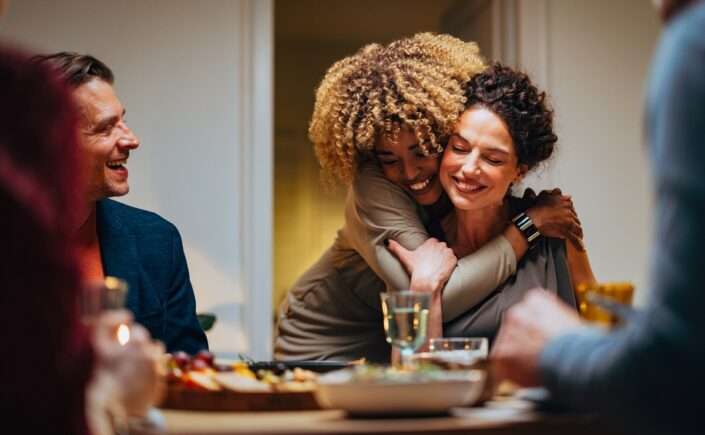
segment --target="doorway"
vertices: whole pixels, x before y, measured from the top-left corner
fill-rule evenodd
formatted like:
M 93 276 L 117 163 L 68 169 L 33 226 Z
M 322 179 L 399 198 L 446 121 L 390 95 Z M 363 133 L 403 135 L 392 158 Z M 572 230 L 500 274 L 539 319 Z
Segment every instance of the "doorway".
M 343 222 L 344 187 L 331 192 L 320 184 L 319 167 L 306 132 L 313 108 L 315 89 L 327 70 L 334 62 L 354 53 L 364 45 L 375 42 L 383 44 L 421 32 L 439 32 L 450 33 L 467 40 L 476 40 L 488 58 L 497 50 L 492 47 L 494 10 L 499 0 L 362 0 L 356 1 L 274 0 L 275 26 L 275 95 L 274 240 L 274 285 L 272 298 L 275 312 L 285 294 L 295 281 L 332 243 Z

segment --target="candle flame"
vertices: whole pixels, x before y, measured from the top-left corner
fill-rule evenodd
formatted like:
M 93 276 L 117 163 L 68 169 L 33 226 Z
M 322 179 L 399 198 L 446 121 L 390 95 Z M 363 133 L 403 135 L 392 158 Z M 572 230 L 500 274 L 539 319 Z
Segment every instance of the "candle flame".
M 117 331 L 117 339 L 120 345 L 124 345 L 129 341 L 130 337 L 130 332 L 129 327 L 125 324 L 120 324 Z

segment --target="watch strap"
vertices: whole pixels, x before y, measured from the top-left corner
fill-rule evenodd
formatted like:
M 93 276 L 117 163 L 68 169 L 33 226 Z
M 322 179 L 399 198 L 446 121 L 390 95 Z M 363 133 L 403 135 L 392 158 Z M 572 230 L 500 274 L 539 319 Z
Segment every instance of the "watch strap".
M 512 223 L 516 226 L 526 239 L 528 243 L 530 248 L 534 247 L 538 241 L 541 234 L 538 230 L 529 216 L 525 213 L 521 212 L 512 219 Z

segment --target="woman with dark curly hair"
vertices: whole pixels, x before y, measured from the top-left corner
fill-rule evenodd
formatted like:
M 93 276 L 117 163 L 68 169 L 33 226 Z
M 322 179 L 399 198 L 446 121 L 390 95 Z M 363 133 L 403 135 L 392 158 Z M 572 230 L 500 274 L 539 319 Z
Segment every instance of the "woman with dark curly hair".
M 462 313 L 483 300 L 515 271 L 517 259 L 529 248 L 522 234 L 512 224 L 477 251 L 458 260 L 442 241 L 441 218 L 453 209 L 437 178 L 441 153 L 453 126 L 465 107 L 464 86 L 471 77 L 486 68 L 476 45 L 449 36 L 424 33 L 393 42 L 385 47 L 373 44 L 336 63 L 329 69 L 319 87 L 309 131 L 319 162 L 328 181 L 342 181 L 350 186 L 345 209 L 345 223 L 331 248 L 294 284 L 280 308 L 275 354 L 276 359 L 319 359 L 388 361 L 390 353 L 383 331 L 379 295 L 383 291 L 409 289 L 433 293 L 435 326 L 428 335 L 441 335 L 440 314 L 446 322 L 453 319 L 447 313 Z M 552 235 L 580 239 L 580 229 L 569 204 L 555 202 L 560 196 L 543 195 L 542 201 L 529 211 L 538 227 Z M 403 266 L 385 246 L 387 240 L 392 249 L 397 246 L 416 250 L 409 254 L 423 260 L 410 278 Z
M 442 221 L 446 239 L 456 256 L 462 257 L 475 252 L 499 234 L 512 222 L 526 235 L 532 246 L 528 254 L 518 263 L 516 271 L 510 279 L 500 285 L 484 301 L 461 314 L 451 311 L 454 320 L 444 323 L 444 336 L 483 336 L 492 339 L 498 331 L 502 314 L 512 305 L 518 302 L 529 289 L 541 287 L 555 293 L 568 304 L 577 308 L 573 286 L 583 282 L 591 283 L 595 282 L 586 253 L 559 239 L 541 236 L 522 209 L 522 201 L 511 196 L 510 187 L 552 155 L 557 138 L 553 131 L 553 113 L 545 100 L 545 94 L 534 86 L 527 75 L 500 64 L 495 64 L 471 79 L 466 88 L 466 108 L 455 125 L 444 153 L 439 172 L 440 181 L 456 210 Z M 419 265 L 403 254 L 399 256 L 410 270 Z

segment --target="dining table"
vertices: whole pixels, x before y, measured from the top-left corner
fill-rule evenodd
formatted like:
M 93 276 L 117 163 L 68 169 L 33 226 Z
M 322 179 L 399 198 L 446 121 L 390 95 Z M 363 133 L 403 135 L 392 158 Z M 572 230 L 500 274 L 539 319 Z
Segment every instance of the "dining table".
M 140 435 L 168 434 L 173 435 L 230 435 L 267 434 L 271 435 L 302 434 L 334 435 L 353 434 L 417 435 L 423 433 L 432 434 L 511 435 L 563 435 L 567 434 L 578 435 L 598 434 L 603 435 L 624 435 L 597 417 L 590 415 L 539 409 L 534 402 L 514 397 L 488 401 L 481 406 L 451 409 L 447 415 L 427 416 L 403 416 L 351 417 L 341 410 L 322 410 L 274 412 L 216 412 L 161 409 L 159 413 L 161 420 L 160 427 L 150 429 L 146 428 L 130 431 Z

